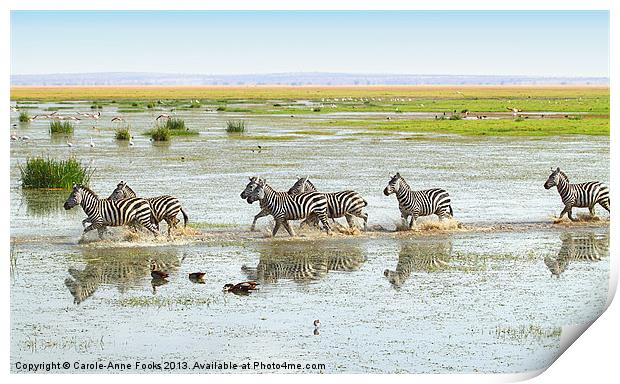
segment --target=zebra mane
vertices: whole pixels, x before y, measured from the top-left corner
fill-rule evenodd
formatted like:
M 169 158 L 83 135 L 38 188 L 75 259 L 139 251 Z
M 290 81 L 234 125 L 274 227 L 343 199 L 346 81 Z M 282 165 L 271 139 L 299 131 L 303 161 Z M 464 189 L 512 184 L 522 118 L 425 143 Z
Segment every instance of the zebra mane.
M 128 192 L 132 193 L 136 196 L 137 196 L 133 189 L 126 184 L 124 186 L 124 190 L 128 191 Z
M 565 179 L 566 182 L 569 183 L 569 179 L 567 175 L 561 170 L 559 170 L 558 174 L 559 174 L 561 178 Z
M 406 187 L 411 190 L 411 187 L 410 186 L 402 176 L 400 176 L 400 180 L 402 184 Z
M 77 187 L 81 190 L 86 192 L 91 195 L 95 198 L 99 200 L 99 198 L 97 194 L 89 188 L 87 186 L 83 185 L 77 185 Z

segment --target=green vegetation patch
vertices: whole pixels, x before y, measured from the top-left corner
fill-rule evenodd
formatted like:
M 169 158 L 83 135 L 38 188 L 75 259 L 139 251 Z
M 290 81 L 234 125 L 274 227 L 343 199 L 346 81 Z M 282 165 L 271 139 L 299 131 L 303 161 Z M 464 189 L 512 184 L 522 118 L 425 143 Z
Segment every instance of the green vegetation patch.
M 62 134 L 69 134 L 73 133 L 74 129 L 73 124 L 67 121 L 63 121 L 55 120 L 50 122 L 50 132 L 53 134 L 59 133 Z
M 334 120 L 321 124 L 323 125 L 366 128 L 372 130 L 403 132 L 422 132 L 454 134 L 477 136 L 545 136 L 568 135 L 589 135 L 608 136 L 610 132 L 609 118 L 586 118 L 578 120 L 570 119 L 546 118 L 548 119 L 525 119 L 518 121 L 509 119 L 483 120 L 402 120 L 387 121 L 367 120 Z
M 49 158 L 36 157 L 27 159 L 25 165 L 19 165 L 20 175 L 21 173 L 22 188 L 50 188 L 71 189 L 74 183 L 78 184 L 87 185 L 94 171 L 90 166 L 84 165 L 74 158 L 66 160 L 58 160 Z
M 116 140 L 127 141 L 131 139 L 130 127 L 128 126 L 123 126 L 125 127 L 120 127 L 115 129 L 115 138 Z
M 231 133 L 244 133 L 246 129 L 246 126 L 245 121 L 241 120 L 231 120 L 226 122 L 226 132 Z

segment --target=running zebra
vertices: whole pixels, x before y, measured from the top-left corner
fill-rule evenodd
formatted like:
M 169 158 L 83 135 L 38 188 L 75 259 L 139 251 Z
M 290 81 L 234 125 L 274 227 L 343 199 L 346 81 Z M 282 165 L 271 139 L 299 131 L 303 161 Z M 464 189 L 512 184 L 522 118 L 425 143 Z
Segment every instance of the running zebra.
M 395 193 L 399 204 L 399 208 L 401 212 L 401 216 L 405 221 L 410 214 L 411 218 L 408 228 L 412 228 L 418 217 L 435 214 L 441 219 L 454 216 L 449 195 L 446 190 L 438 188 L 416 191 L 412 190 L 411 188 L 400 174 L 396 173 L 391 179 L 383 192 L 386 196 Z
M 145 199 L 149 202 L 153 215 L 154 224 L 159 231 L 159 222 L 164 221 L 165 220 L 168 225 L 168 236 L 171 236 L 171 229 L 176 227 L 176 226 L 179 221 L 177 217 L 178 213 L 181 212 L 184 220 L 184 227 L 186 227 L 188 220 L 188 216 L 182 208 L 178 198 L 168 195 L 159 196 Z M 136 197 L 136 193 L 123 181 L 121 181 L 109 197 L 110 200 L 118 200 L 132 197 Z
M 286 192 L 275 192 L 282 195 L 286 194 L 291 195 L 307 192 L 313 192 L 317 190 L 310 182 L 307 177 L 305 178 L 299 178 L 291 188 Z M 253 222 L 250 228 L 250 231 L 255 231 L 255 227 L 256 223 L 259 218 L 264 217 L 270 215 L 270 212 L 266 205 L 266 201 L 260 201 L 261 211 L 254 217 Z M 244 190 L 239 196 L 243 199 L 247 199 L 250 193 L 253 189 L 255 185 L 248 184 Z
M 290 235 L 294 237 L 294 233 L 287 220 L 298 220 L 306 218 L 313 214 L 317 216 L 323 225 L 327 233 L 331 234 L 331 229 L 327 220 L 327 199 L 323 194 L 316 192 L 307 192 L 295 195 L 288 195 L 288 193 L 279 193 L 267 184 L 265 180 L 257 177 L 250 177 L 250 181 L 246 187 L 246 190 L 252 191 L 247 194 L 247 202 L 251 204 L 256 201 L 261 201 L 268 210 L 270 215 L 274 217 L 276 223 L 272 233 L 274 237 L 282 225 Z
M 572 208 L 577 207 L 582 208 L 587 207 L 591 215 L 595 217 L 595 205 L 599 204 L 609 212 L 610 208 L 609 190 L 607 186 L 597 181 L 575 184 L 570 184 L 568 178 L 564 172 L 563 173 L 558 166 L 557 170 L 553 170 L 544 185 L 545 189 L 549 189 L 556 186 L 563 203 L 565 206 L 560 215 L 560 220 L 566 213 L 571 221 L 576 221 L 572 214 Z
M 362 210 L 368 205 L 363 197 L 355 191 L 347 190 L 347 191 L 322 193 L 326 196 L 328 204 L 328 216 L 334 223 L 336 218 L 345 217 L 350 228 L 355 228 L 354 216 L 364 219 L 364 231 L 367 227 L 368 215 Z M 314 191 L 318 190 L 307 177 L 299 179 L 297 183 L 289 190 L 289 194 L 293 191 L 295 193 Z M 318 218 L 311 216 L 300 224 L 302 225 L 309 224 L 318 225 Z
M 101 239 L 107 226 L 119 226 L 137 223 L 143 226 L 157 236 L 158 232 L 151 222 L 151 209 L 149 204 L 145 199 L 137 198 L 131 198 L 118 201 L 114 201 L 106 199 L 100 199 L 95 193 L 85 186 L 74 184 L 72 192 L 64 204 L 64 209 L 68 210 L 78 205 L 80 205 L 88 217 L 87 222 L 92 223 L 84 229 L 84 234 L 96 228 Z
M 608 234 L 582 233 L 584 234 L 567 234 L 562 236 L 562 244 L 556 257 L 546 256 L 543 261 L 551 273 L 551 277 L 555 276 L 559 278 L 562 273 L 566 270 L 570 262 L 577 261 L 597 262 L 607 255 L 609 250 L 609 238 Z

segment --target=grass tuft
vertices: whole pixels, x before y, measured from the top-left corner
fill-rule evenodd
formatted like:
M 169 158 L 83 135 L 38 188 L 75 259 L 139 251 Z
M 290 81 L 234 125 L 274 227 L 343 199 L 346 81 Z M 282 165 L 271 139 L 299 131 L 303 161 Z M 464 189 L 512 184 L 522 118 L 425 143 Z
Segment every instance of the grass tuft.
M 171 136 L 170 129 L 163 125 L 157 125 L 156 127 L 146 132 L 147 135 L 151 136 L 151 138 L 155 141 L 169 141 Z
M 20 122 L 24 123 L 29 121 L 30 117 L 28 113 L 24 111 L 21 111 L 19 115 L 19 122 Z
M 245 121 L 241 120 L 231 120 L 226 122 L 226 132 L 231 133 L 241 133 L 245 132 Z
M 125 127 L 120 127 L 116 129 L 115 130 L 115 139 L 118 140 L 122 140 L 127 141 L 131 139 L 130 127 L 128 126 L 123 126 Z
M 164 125 L 167 129 L 172 130 L 184 130 L 186 129 L 184 120 L 177 118 L 173 117 L 165 120 Z
M 33 188 L 54 188 L 71 189 L 74 183 L 87 185 L 94 171 L 90 166 L 86 166 L 82 164 L 74 158 L 66 160 L 60 160 L 38 157 L 28 158 L 25 165 L 19 165 L 20 175 L 21 173 L 22 188 L 30 189 Z
M 51 122 L 50 123 L 50 131 L 52 134 L 57 133 L 68 134 L 73 133 L 74 128 L 72 124 L 67 121 L 63 121 L 55 120 Z

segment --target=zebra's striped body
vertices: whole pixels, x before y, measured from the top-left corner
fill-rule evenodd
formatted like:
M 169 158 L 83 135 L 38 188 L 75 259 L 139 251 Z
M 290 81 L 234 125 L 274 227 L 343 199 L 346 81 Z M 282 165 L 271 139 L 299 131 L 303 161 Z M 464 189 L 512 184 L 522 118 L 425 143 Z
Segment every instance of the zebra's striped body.
M 560 215 L 560 220 L 566 213 L 571 221 L 576 221 L 572 214 L 572 208 L 577 207 L 582 208 L 587 207 L 591 215 L 595 217 L 595 205 L 599 204 L 609 212 L 610 208 L 609 190 L 607 186 L 597 181 L 575 184 L 570 184 L 568 178 L 564 172 L 562 172 L 559 167 L 555 170 L 553 170 L 544 185 L 545 189 L 549 189 L 556 186 L 563 203 L 565 206 Z
M 454 216 L 449 195 L 445 189 L 438 188 L 416 191 L 412 190 L 398 172 L 391 179 L 384 190 L 384 195 L 396 194 L 402 218 L 406 221 L 406 218 L 411 214 L 411 220 L 408 227 L 412 228 L 418 217 L 435 214 L 441 219 Z
M 164 221 L 168 224 L 168 236 L 171 236 L 171 229 L 176 227 L 176 226 L 179 221 L 177 217 L 178 213 L 181 212 L 184 219 L 184 226 L 186 226 L 188 221 L 188 217 L 186 213 L 182 208 L 181 204 L 177 198 L 169 195 L 164 195 L 145 199 L 149 202 L 153 216 L 152 219 L 157 229 L 159 230 L 159 222 Z M 110 200 L 117 200 L 132 197 L 136 197 L 136 194 L 125 182 L 121 181 L 109 197 Z
M 353 228 L 355 224 L 353 220 L 354 216 L 364 219 L 364 230 L 367 227 L 368 215 L 362 211 L 368 205 L 365 200 L 358 192 L 347 190 L 347 191 L 322 193 L 326 196 L 328 205 L 328 217 L 333 220 L 337 218 L 345 217 L 350 228 Z M 308 178 L 301 178 L 296 183 L 288 192 L 294 194 L 304 192 L 317 191 L 316 188 Z M 318 225 L 318 220 L 313 216 L 302 222 L 302 225 L 312 222 L 314 225 Z
M 570 263 L 576 261 L 598 262 L 608 254 L 609 246 L 609 236 L 606 234 L 584 233 L 586 234 L 567 234 L 562 237 L 562 244 L 555 258 L 548 256 L 544 257 L 544 262 L 547 267 L 553 276 L 559 277 L 567 268 Z
M 113 201 L 114 200 L 101 199 L 92 191 L 84 186 L 78 185 L 74 185 L 71 193 L 64 205 L 65 210 L 70 209 L 77 205 L 81 205 L 88 217 L 87 221 L 91 224 L 84 229 L 84 234 L 96 228 L 101 239 L 106 226 L 120 226 L 137 223 L 145 227 L 156 236 L 157 232 L 151 221 L 151 211 L 149 203 L 145 199 L 137 198 L 131 198 Z
M 290 195 L 287 193 L 279 193 L 269 186 L 263 178 L 251 177 L 245 190 L 252 191 L 246 194 L 248 203 L 252 203 L 256 201 L 261 201 L 269 212 L 274 218 L 276 223 L 272 233 L 274 237 L 281 226 L 284 226 L 291 237 L 295 235 L 288 221 L 304 219 L 311 215 L 316 215 L 322 223 L 328 234 L 332 231 L 327 220 L 327 199 L 323 194 L 316 192 L 306 192 L 295 195 Z
M 287 194 L 291 195 L 306 192 L 310 192 L 317 191 L 307 178 L 299 178 L 291 188 L 286 192 L 275 192 L 282 195 Z M 270 215 L 270 212 L 266 204 L 266 201 L 260 201 L 261 211 L 254 217 L 253 222 L 250 228 L 251 231 L 254 231 L 256 223 L 259 218 L 264 217 Z M 244 190 L 239 196 L 243 199 L 247 199 L 249 195 L 253 188 L 254 185 L 248 184 Z

